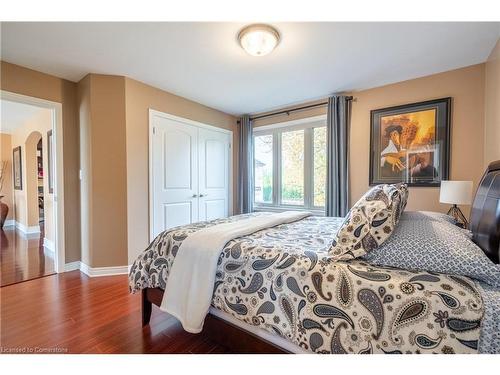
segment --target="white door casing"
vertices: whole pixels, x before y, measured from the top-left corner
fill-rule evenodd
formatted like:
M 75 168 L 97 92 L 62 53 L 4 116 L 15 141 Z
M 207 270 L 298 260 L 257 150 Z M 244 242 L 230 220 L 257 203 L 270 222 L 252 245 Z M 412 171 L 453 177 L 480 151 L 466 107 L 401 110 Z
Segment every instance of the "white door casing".
M 228 216 L 230 211 L 231 179 L 231 150 L 232 132 L 210 126 L 152 110 L 150 110 L 150 155 L 149 159 L 150 185 L 150 241 L 166 229 L 199 221 L 208 220 Z

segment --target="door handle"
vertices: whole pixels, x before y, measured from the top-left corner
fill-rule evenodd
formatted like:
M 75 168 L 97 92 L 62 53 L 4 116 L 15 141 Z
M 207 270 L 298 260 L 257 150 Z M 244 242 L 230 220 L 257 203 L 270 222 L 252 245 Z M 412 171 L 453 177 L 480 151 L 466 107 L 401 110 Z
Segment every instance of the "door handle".
M 197 194 L 193 194 L 192 197 L 193 198 L 195 198 L 199 196 Z
M 208 195 L 208 194 L 203 195 L 205 194 L 200 194 L 199 197 L 204 197 Z

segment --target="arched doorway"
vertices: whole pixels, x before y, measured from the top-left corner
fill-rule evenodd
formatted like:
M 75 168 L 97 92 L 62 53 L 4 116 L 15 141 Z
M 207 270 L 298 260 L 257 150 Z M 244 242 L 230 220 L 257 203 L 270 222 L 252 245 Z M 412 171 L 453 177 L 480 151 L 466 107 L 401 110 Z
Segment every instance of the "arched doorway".
M 27 218 L 28 226 L 33 227 L 40 226 L 41 237 L 43 240 L 44 221 L 44 205 L 43 182 L 44 171 L 43 168 L 43 149 L 42 134 L 37 131 L 33 131 L 28 136 L 25 143 L 26 157 L 25 166 L 26 164 L 26 196 Z

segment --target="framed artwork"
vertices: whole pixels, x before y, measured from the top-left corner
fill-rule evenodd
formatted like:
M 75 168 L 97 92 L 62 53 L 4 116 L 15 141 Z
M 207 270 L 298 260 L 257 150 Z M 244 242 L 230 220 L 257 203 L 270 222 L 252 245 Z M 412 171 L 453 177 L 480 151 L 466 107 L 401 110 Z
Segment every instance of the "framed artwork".
M 22 163 L 21 150 L 21 146 L 19 146 L 13 149 L 13 169 L 14 189 L 17 190 L 22 190 Z
M 451 98 L 434 100 L 375 110 L 371 110 L 370 157 L 370 174 L 369 179 L 370 185 L 389 183 L 405 182 L 412 186 L 440 186 L 441 180 L 447 180 L 449 172 L 451 99 Z
M 53 133 L 50 129 L 47 133 L 47 146 L 48 168 L 48 185 L 49 193 L 53 194 L 53 185 L 54 187 L 53 178 L 54 180 L 53 162 L 54 158 L 53 157 Z

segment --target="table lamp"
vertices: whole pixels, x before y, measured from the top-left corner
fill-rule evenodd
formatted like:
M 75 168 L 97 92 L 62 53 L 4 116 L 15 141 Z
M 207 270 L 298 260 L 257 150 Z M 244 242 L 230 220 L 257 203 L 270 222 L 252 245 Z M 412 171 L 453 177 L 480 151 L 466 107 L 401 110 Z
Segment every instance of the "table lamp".
M 467 220 L 458 206 L 459 205 L 471 205 L 472 189 L 473 185 L 472 181 L 441 181 L 440 196 L 440 202 L 454 205 L 447 211 L 447 215 L 451 216 L 460 224 L 465 228 L 467 228 L 468 224 Z

